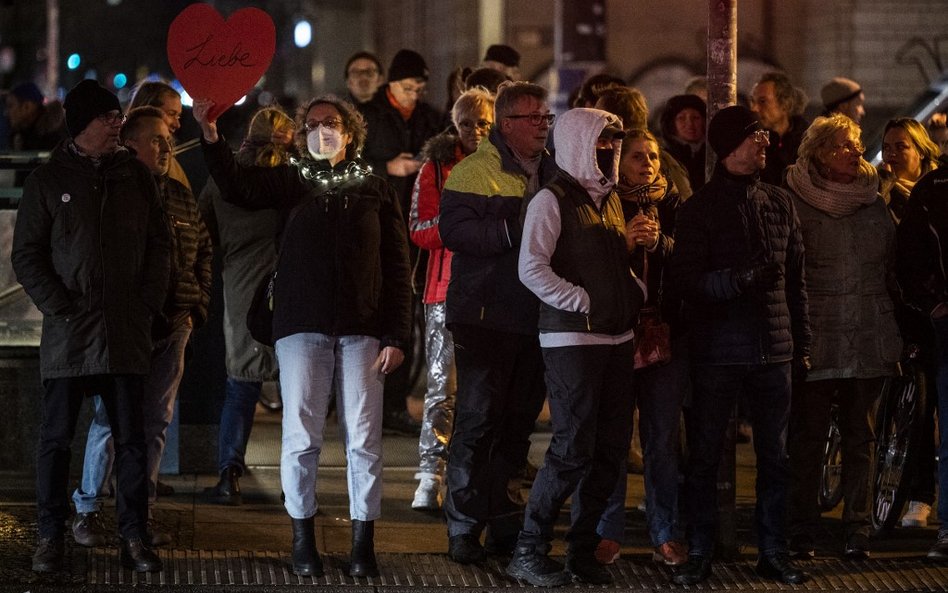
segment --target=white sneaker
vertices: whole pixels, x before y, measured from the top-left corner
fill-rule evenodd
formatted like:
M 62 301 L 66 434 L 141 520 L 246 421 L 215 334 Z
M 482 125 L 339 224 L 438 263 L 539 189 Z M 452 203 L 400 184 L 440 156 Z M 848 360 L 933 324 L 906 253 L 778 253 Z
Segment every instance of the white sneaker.
M 926 527 L 928 523 L 928 518 L 931 512 L 931 506 L 921 501 L 910 501 L 907 509 L 901 520 L 902 527 Z
M 415 492 L 411 507 L 412 509 L 417 510 L 436 511 L 441 508 L 441 480 L 435 476 L 425 476 L 420 479 L 420 482 Z

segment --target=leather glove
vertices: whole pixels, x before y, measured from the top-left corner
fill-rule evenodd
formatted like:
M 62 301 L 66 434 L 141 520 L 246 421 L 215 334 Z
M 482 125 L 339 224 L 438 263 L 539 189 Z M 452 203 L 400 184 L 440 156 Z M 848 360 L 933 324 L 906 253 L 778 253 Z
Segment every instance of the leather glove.
M 782 276 L 782 270 L 780 264 L 776 262 L 770 262 L 766 264 L 745 267 L 737 270 L 735 275 L 737 287 L 742 293 L 752 289 L 768 288 L 777 283 Z
M 806 381 L 807 375 L 811 367 L 811 360 L 809 355 L 804 355 L 802 356 L 795 356 L 791 364 L 791 377 L 793 383 L 801 383 Z

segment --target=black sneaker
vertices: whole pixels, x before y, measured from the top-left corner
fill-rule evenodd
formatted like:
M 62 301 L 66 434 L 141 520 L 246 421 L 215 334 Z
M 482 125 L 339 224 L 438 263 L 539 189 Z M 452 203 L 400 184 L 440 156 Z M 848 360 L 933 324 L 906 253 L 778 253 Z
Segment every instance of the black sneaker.
M 944 531 L 939 531 L 936 542 L 927 554 L 927 559 L 938 561 L 944 561 L 948 560 L 948 530 Z
M 32 557 L 32 571 L 39 573 L 51 573 L 61 571 L 63 566 L 64 550 L 64 541 L 62 537 L 41 538 L 38 542 L 37 547 Z
M 705 556 L 691 554 L 687 562 L 673 569 L 671 580 L 674 583 L 680 585 L 695 585 L 708 579 L 711 575 L 711 561 L 709 557 Z
M 591 584 L 603 585 L 613 583 L 613 578 L 609 571 L 597 561 L 593 553 L 584 554 L 568 554 L 566 561 L 566 570 L 574 577 L 580 581 Z
M 506 572 L 509 576 L 525 581 L 535 586 L 544 587 L 556 587 L 565 585 L 571 582 L 571 577 L 562 564 L 555 561 L 545 554 L 538 553 L 533 545 L 518 545 L 510 562 L 507 567 Z
M 855 560 L 867 560 L 870 556 L 870 540 L 868 536 L 858 532 L 851 535 L 847 540 L 844 549 L 843 554 L 846 559 Z
M 449 548 L 448 555 L 454 562 L 465 565 L 481 563 L 486 559 L 486 553 L 484 549 L 481 545 L 477 536 L 473 534 L 462 534 L 449 537 Z
M 87 513 L 77 513 L 72 523 L 72 531 L 75 542 L 81 546 L 90 547 L 104 546 L 108 544 L 108 537 L 105 528 L 102 523 L 101 517 L 98 512 L 91 512 Z
M 806 581 L 807 577 L 805 573 L 794 565 L 787 553 L 777 553 L 766 556 L 759 557 L 756 567 L 757 574 L 763 577 L 788 584 L 800 584 Z

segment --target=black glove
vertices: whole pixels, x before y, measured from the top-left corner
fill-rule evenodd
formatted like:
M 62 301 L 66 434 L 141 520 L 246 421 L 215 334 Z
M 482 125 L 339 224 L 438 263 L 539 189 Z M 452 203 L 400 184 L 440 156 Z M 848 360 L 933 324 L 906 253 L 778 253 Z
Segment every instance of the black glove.
M 738 288 L 742 293 L 752 289 L 769 288 L 778 282 L 782 275 L 782 270 L 780 264 L 776 262 L 771 262 L 762 265 L 748 266 L 736 270 L 735 275 L 736 283 Z
M 811 360 L 809 355 L 794 356 L 791 365 L 791 377 L 793 383 L 801 383 L 806 381 L 807 375 L 811 367 Z

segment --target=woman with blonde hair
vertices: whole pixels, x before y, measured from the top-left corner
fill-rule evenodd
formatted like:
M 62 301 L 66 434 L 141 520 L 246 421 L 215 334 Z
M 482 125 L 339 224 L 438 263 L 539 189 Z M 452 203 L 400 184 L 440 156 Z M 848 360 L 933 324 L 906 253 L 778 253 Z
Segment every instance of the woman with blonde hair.
M 223 263 L 222 275 L 224 298 L 224 330 L 227 378 L 220 422 L 218 457 L 219 482 L 206 493 L 211 501 L 220 504 L 240 505 L 241 501 L 239 478 L 245 471 L 245 454 L 252 427 L 256 403 L 261 395 L 262 382 L 276 379 L 277 365 L 273 349 L 257 342 L 250 336 L 245 320 L 256 288 L 273 269 L 276 256 L 276 238 L 280 230 L 280 216 L 276 210 L 251 210 L 228 203 L 213 180 L 209 179 L 200 197 L 202 209 Z M 295 126 L 294 120 L 277 107 L 264 107 L 255 114 L 235 159 L 241 166 L 270 168 L 285 165 L 295 150 L 292 143 Z
M 899 118 L 888 121 L 884 129 L 882 154 L 883 160 L 878 169 L 881 182 L 880 192 L 897 224 L 902 219 L 911 191 L 918 179 L 938 167 L 940 153 L 940 149 L 931 139 L 924 126 L 916 120 L 909 118 Z
M 903 347 L 894 315 L 894 284 L 895 227 L 878 192 L 877 171 L 864 159 L 859 127 L 848 117 L 837 114 L 817 118 L 803 135 L 798 160 L 787 169 L 786 184 L 793 196 L 806 251 L 805 269 L 812 340 L 809 372 L 794 378 L 788 440 L 791 476 L 789 525 L 791 554 L 797 558 L 813 558 L 820 517 L 818 494 L 821 478 L 820 464 L 833 402 L 838 403 L 838 419 L 841 436 L 844 544 L 841 553 L 850 560 L 869 557 L 871 456 L 874 439 L 874 409 L 885 379 L 894 373 Z

